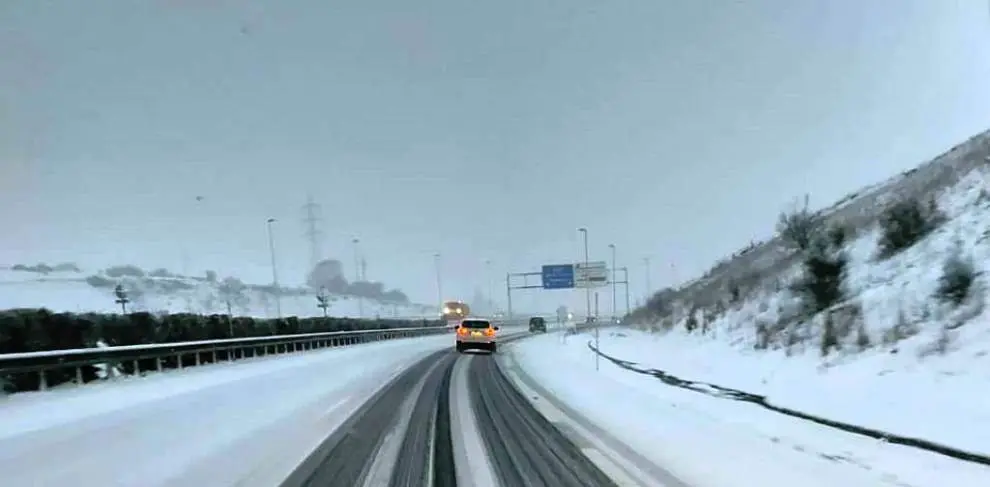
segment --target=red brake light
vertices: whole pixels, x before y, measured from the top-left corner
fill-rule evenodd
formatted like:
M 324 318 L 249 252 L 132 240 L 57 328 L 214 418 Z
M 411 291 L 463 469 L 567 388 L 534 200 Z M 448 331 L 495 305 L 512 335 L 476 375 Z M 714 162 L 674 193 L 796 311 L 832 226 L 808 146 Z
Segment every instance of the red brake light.
M 488 336 L 494 336 L 495 334 L 495 329 L 490 327 L 485 330 L 485 334 Z
M 460 335 L 466 335 L 468 332 L 466 328 L 464 327 L 458 327 L 457 330 L 457 334 Z

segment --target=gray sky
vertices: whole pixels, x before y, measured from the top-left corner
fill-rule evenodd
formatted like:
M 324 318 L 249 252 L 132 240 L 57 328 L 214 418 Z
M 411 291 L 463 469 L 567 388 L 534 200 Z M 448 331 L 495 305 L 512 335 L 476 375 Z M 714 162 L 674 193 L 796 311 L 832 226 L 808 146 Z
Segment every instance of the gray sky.
M 0 2 L 0 205 L 0 262 L 73 261 L 92 267 L 122 262 L 182 269 L 182 249 L 189 246 L 190 269 L 211 268 L 264 283 L 269 275 L 265 218 L 279 218 L 276 235 L 281 274 L 298 282 L 309 263 L 299 208 L 311 192 L 325 212 L 326 253 L 352 264 L 350 238 L 361 237 L 371 277 L 401 288 L 421 302 L 436 299 L 432 253 L 443 253 L 445 295 L 470 298 L 475 285 L 485 286 L 483 259 L 492 259 L 496 275 L 571 260 L 580 255 L 579 226 L 589 226 L 592 258 L 607 258 L 610 241 L 619 248 L 619 265 L 633 265 L 633 295 L 643 293 L 643 256 L 653 257 L 655 286 L 695 276 L 715 260 L 771 232 L 778 212 L 807 191 L 818 206 L 919 163 L 990 126 L 990 17 L 986 0 L 836 0 L 694 1 L 504 0 L 496 2 L 422 1 L 26 0 Z M 568 293 L 529 293 L 517 302 L 580 302 Z

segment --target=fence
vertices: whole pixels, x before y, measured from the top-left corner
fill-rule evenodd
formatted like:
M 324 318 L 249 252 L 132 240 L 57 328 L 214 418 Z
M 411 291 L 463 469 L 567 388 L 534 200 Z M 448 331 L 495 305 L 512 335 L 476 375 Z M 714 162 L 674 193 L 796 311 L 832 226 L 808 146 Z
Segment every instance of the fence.
M 0 355 L 0 377 L 19 385 L 18 390 L 47 389 L 52 382 L 75 381 L 78 385 L 96 379 L 95 365 L 107 366 L 106 378 L 113 381 L 114 371 L 119 366 L 127 373 L 139 373 L 143 371 L 162 371 L 168 368 L 176 368 L 276 354 L 358 344 L 384 340 L 444 334 L 450 332 L 442 327 L 418 327 L 315 333 L 168 343 L 4 354 Z

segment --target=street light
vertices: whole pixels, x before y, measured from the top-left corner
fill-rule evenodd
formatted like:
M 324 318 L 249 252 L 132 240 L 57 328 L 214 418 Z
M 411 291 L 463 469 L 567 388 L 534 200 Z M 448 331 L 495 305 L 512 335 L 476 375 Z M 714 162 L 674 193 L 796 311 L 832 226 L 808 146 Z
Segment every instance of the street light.
M 612 257 L 611 268 L 612 269 L 610 279 L 611 277 L 612 303 L 612 320 L 614 323 L 616 316 L 616 255 L 616 248 L 615 244 L 610 244 L 608 246 L 611 250 Z
M 434 254 L 436 277 L 437 288 L 438 298 L 438 313 L 442 314 L 443 302 L 442 284 L 441 277 L 441 263 L 440 259 L 441 255 L 439 252 Z
M 588 230 L 583 227 L 577 230 L 583 234 L 584 248 L 584 272 L 587 278 L 587 276 L 589 261 L 588 238 Z M 586 300 L 586 319 L 591 316 L 591 301 L 590 282 L 585 278 Z
M 267 222 L 267 228 L 272 269 L 273 289 L 276 300 L 276 312 L 279 319 L 282 317 L 280 297 L 280 289 L 278 281 L 276 259 L 272 226 L 277 220 L 273 218 L 268 218 Z

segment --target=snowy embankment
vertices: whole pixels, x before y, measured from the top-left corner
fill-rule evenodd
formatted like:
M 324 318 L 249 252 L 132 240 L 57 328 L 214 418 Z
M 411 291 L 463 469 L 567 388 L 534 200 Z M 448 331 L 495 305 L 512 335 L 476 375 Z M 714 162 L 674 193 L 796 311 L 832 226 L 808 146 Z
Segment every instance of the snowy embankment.
M 612 356 L 662 370 L 685 379 L 708 382 L 767 396 L 772 403 L 833 419 L 941 443 L 990 456 L 990 394 L 982 393 L 990 388 L 990 311 L 985 306 L 989 291 L 985 278 L 990 270 L 990 174 L 978 168 L 940 196 L 937 202 L 947 221 L 916 244 L 886 259 L 877 259 L 878 231 L 869 232 L 850 242 L 845 249 L 850 261 L 844 282 L 848 302 L 862 311 L 857 319 L 863 334 L 853 333 L 834 351 L 822 358 L 820 337 L 769 350 L 757 350 L 756 323 L 777 323 L 781 316 L 798 305 L 789 290 L 766 291 L 732 308 L 708 324 L 709 333 L 687 334 L 682 319 L 668 332 L 636 335 L 636 340 L 612 340 L 601 349 Z M 945 262 L 954 251 L 974 264 L 977 277 L 966 300 L 958 306 L 941 302 L 935 297 Z
M 554 334 L 521 341 L 507 351 L 534 380 L 563 402 L 658 465 L 672 472 L 687 484 L 702 487 L 733 487 L 744 485 L 827 487 L 832 486 L 984 486 L 990 475 L 990 468 L 907 447 L 889 444 L 775 413 L 751 404 L 713 397 L 666 385 L 654 377 L 631 372 L 602 359 L 596 372 L 594 353 L 587 348 L 591 334 L 564 337 Z M 727 351 L 624 330 L 601 333 L 601 348 L 609 354 L 661 368 L 665 363 L 675 370 L 681 364 L 685 379 L 703 379 L 689 375 L 692 365 L 717 363 Z M 808 402 L 835 399 L 836 389 L 817 389 L 813 380 L 819 372 L 811 366 L 800 389 L 781 388 L 793 398 Z M 955 410 L 938 415 L 942 425 L 956 430 L 974 426 L 972 422 L 984 421 L 978 406 L 959 405 Z M 850 397 L 872 403 L 875 410 L 891 412 L 897 408 L 881 396 L 871 395 L 855 375 L 849 375 Z M 679 349 L 694 345 L 698 353 L 692 355 Z M 729 374 L 736 362 L 727 361 L 724 371 Z M 839 381 L 831 385 L 847 394 Z M 735 373 L 748 376 L 742 367 Z M 933 394 L 932 389 L 918 394 Z
M 106 276 L 104 271 L 91 275 L 79 270 L 57 270 L 44 273 L 0 268 L 0 309 L 44 307 L 56 312 L 83 312 L 116 313 L 121 311 L 113 292 L 113 284 L 119 280 L 131 291 L 129 310 L 136 311 L 209 314 L 222 314 L 227 312 L 226 301 L 220 284 L 201 278 L 173 276 L 114 279 Z M 329 315 L 337 317 L 365 317 L 432 319 L 436 316 L 434 308 L 414 304 L 404 305 L 383 304 L 377 301 L 344 296 L 331 296 Z M 256 286 L 244 286 L 232 298 L 232 310 L 234 315 L 261 318 L 273 318 L 277 316 L 276 302 L 271 294 Z M 292 291 L 281 296 L 282 316 L 314 317 L 322 316 L 315 294 Z
M 218 364 L 89 386 L 15 395 L 0 401 L 0 475 L 3 486 L 70 485 L 81 487 L 115 485 L 163 486 L 168 485 L 231 485 L 265 487 L 278 484 L 321 441 L 368 397 L 420 357 L 450 346 L 450 336 L 398 340 Z

